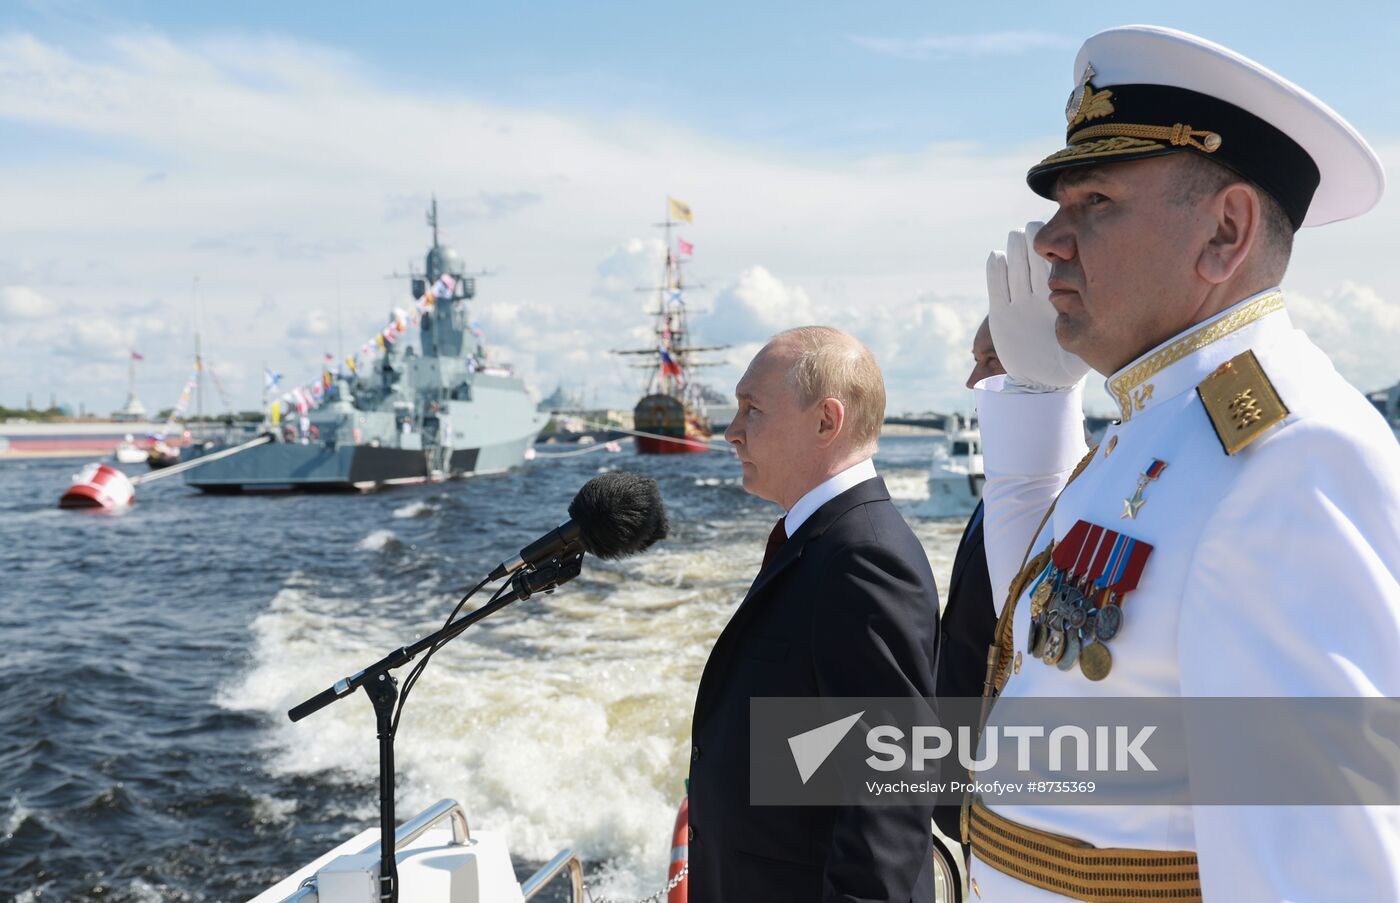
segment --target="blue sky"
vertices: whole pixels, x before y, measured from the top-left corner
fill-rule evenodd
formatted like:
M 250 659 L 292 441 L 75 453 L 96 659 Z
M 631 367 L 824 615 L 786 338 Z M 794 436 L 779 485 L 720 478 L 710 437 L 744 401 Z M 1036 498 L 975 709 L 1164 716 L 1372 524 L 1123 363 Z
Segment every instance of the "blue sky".
M 1024 139 L 1038 115 L 1052 117 L 1065 93 L 1061 78 L 1083 36 L 1126 21 L 1163 24 L 1208 36 L 1282 72 L 1333 104 L 1366 134 L 1380 138 L 1400 132 L 1400 98 L 1394 78 L 1380 77 L 1400 35 L 1400 3 L 1197 2 L 1161 3 L 1068 4 L 836 3 L 664 3 L 568 2 L 403 4 L 392 12 L 382 3 L 274 2 L 207 3 L 30 1 L 0 14 L 0 26 L 80 49 L 114 32 L 154 30 L 176 41 L 201 41 L 213 35 L 284 36 L 346 53 L 378 83 L 422 93 L 467 91 L 484 101 L 606 117 L 633 114 L 666 117 L 710 134 L 782 147 L 832 153 L 910 149 L 935 141 L 995 141 Z
M 336 319 L 347 333 L 371 332 L 394 297 L 381 276 L 422 252 L 420 209 L 435 189 L 444 200 L 445 230 L 471 260 L 501 274 L 483 288 L 481 318 L 507 355 L 546 393 L 557 380 L 587 384 L 606 401 L 627 402 L 630 376 L 595 358 L 640 319 L 621 282 L 647 279 L 657 249 L 647 228 L 669 192 L 697 209 L 695 270 L 711 288 L 696 312 L 717 311 L 710 331 L 740 346 L 716 382 L 732 379 L 758 332 L 802 316 L 837 320 L 863 307 L 886 318 L 867 336 L 889 370 L 893 407 L 964 405 L 959 376 L 977 310 L 982 259 L 1011 226 L 1047 211 L 1019 182 L 1019 174 L 1060 137 L 1074 51 L 1086 35 L 1113 24 L 1145 20 L 1201 33 L 1279 70 L 1343 112 L 1385 155 L 1400 143 L 1400 81 L 1387 64 L 1400 31 L 1400 4 L 1176 3 L 1164 19 L 1160 5 L 746 4 L 501 3 L 406 5 L 303 3 L 34 2 L 0 9 L 0 192 L 0 317 L 10 321 L 8 363 L 0 363 L 0 405 L 52 393 L 103 411 L 121 402 L 121 344 L 154 347 L 140 376 L 153 407 L 182 383 L 187 339 L 192 279 L 198 275 L 214 354 L 241 404 L 254 405 L 262 359 L 289 373 L 316 360 Z M 1388 200 L 1376 215 L 1301 244 L 1290 279 L 1359 382 L 1393 381 L 1366 342 L 1346 327 L 1400 293 L 1400 275 L 1384 235 L 1400 216 Z M 559 326 L 552 339 L 529 330 L 543 319 Z M 76 361 L 99 378 L 74 379 Z M 927 332 L 911 343 L 909 323 Z

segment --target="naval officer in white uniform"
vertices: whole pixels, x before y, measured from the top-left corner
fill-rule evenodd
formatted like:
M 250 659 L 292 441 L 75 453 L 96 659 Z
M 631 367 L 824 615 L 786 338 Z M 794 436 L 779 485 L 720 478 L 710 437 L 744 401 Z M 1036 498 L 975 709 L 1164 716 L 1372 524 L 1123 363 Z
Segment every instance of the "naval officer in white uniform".
M 1028 184 L 1059 207 L 1050 222 L 1017 231 L 988 264 L 992 332 L 1008 375 L 982 381 L 978 393 L 986 472 L 986 542 L 993 592 L 1007 600 L 989 672 L 1002 697 L 1400 696 L 1400 447 L 1381 417 L 1292 322 L 1280 288 L 1296 229 L 1358 216 L 1377 204 L 1385 183 L 1380 161 L 1360 136 L 1327 106 L 1268 70 L 1218 45 L 1172 30 L 1133 25 L 1090 37 L 1076 59 L 1066 146 L 1031 169 Z M 1400 900 L 1400 810 L 1380 807 L 1019 806 L 983 799 L 965 808 L 975 897 L 989 901 L 1110 900 Z M 1104 375 L 1121 415 L 1091 456 L 1083 441 L 1080 386 L 1090 368 Z M 1047 593 L 1066 579 L 1084 590 L 1065 608 Z

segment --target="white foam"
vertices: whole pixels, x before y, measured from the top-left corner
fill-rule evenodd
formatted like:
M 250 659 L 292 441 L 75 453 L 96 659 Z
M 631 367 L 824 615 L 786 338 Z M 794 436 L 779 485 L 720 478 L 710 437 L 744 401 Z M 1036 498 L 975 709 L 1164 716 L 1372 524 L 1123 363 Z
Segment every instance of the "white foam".
M 380 529 L 372 532 L 360 541 L 357 547 L 362 550 L 369 551 L 380 551 L 396 538 L 392 530 Z
M 13 898 L 14 903 L 35 903 L 42 900 L 48 899 L 45 895 L 54 882 L 48 881 L 20 892 Z
M 24 805 L 18 796 L 12 796 L 7 806 L 8 811 L 5 818 L 5 825 L 2 834 L 5 839 L 11 838 L 25 820 L 32 814 L 32 810 Z
M 271 797 L 259 796 L 254 799 L 253 814 L 256 821 L 262 824 L 272 823 L 281 824 L 288 822 L 298 808 L 298 801 L 294 799 L 282 799 Z
M 742 484 L 742 478 L 738 477 L 722 478 L 710 477 L 708 478 L 695 478 L 693 484 L 698 487 L 702 486 L 711 487 L 728 485 L 731 486 L 738 486 Z
M 923 471 L 895 471 L 882 474 L 892 500 L 898 503 L 925 501 L 928 497 L 927 473 Z
M 406 818 L 444 796 L 466 804 L 473 826 L 504 831 L 516 858 L 543 861 L 567 845 L 583 854 L 594 891 L 613 896 L 641 896 L 664 885 L 675 813 L 684 792 L 695 690 L 710 648 L 756 571 L 767 522 L 706 523 L 719 537 L 694 546 L 666 544 L 625 562 L 589 562 L 584 578 L 558 592 L 498 613 L 439 652 L 408 700 L 396 745 L 399 817 Z M 340 771 L 371 787 L 378 773 L 373 712 L 362 695 L 339 702 L 293 726 L 284 711 L 414 637 L 436 628 L 456 599 L 409 586 L 344 599 L 321 596 L 295 572 L 253 623 L 252 668 L 219 699 L 224 706 L 267 713 L 269 729 L 264 739 L 269 768 L 279 776 Z M 941 544 L 958 541 L 948 525 L 931 524 L 919 531 Z M 377 802 L 370 793 L 351 817 L 370 827 Z M 269 818 L 296 817 L 272 799 L 266 803 Z M 419 619 L 417 624 L 395 623 L 386 610 Z M 951 546 L 937 558 L 951 563 Z
M 136 878 L 131 881 L 127 889 L 130 894 L 129 898 L 139 903 L 162 903 L 167 899 L 167 895 L 162 892 L 163 886 L 156 886 L 141 878 Z
M 430 516 L 437 510 L 430 502 L 419 500 L 392 510 L 393 518 L 413 518 Z

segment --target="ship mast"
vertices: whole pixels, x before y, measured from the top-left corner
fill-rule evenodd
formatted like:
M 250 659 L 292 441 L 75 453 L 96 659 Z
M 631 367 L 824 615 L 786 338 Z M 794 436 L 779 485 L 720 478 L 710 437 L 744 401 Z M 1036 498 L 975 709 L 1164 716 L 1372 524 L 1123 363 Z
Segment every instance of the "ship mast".
M 431 197 L 430 209 L 427 215 L 427 224 L 432 228 L 432 249 L 429 255 L 430 259 L 439 246 L 437 205 L 435 193 Z M 435 301 L 430 314 L 434 327 L 431 331 L 432 343 L 432 352 L 434 356 L 440 355 L 438 322 L 440 314 L 446 309 L 450 311 L 450 307 L 439 304 Z M 425 279 L 429 287 L 434 283 L 435 277 L 425 266 Z M 426 348 L 422 351 L 427 352 Z
M 683 353 L 677 350 L 684 347 L 685 322 L 683 312 L 673 311 L 672 300 L 681 298 L 682 287 L 681 270 L 678 257 L 672 250 L 672 226 L 680 224 L 672 218 L 672 203 L 668 196 L 663 222 L 659 224 L 663 229 L 665 253 L 662 279 L 657 288 L 658 320 L 656 331 L 658 339 L 658 354 L 669 354 L 681 371 L 680 375 L 673 374 L 663 365 L 655 373 L 659 393 L 679 399 L 683 396 L 686 363 Z
M 638 289 L 656 293 L 657 307 L 654 311 L 656 343 L 652 348 L 617 350 L 612 353 L 623 355 L 635 355 L 651 359 L 652 363 L 639 363 L 631 366 L 649 371 L 642 387 L 645 394 L 663 394 L 685 403 L 688 396 L 703 407 L 700 386 L 693 378 L 693 371 L 698 368 L 718 365 L 693 359 L 693 353 L 724 350 L 729 346 L 689 346 L 688 341 L 688 319 L 684 297 L 683 261 L 672 245 L 672 228 L 681 224 L 673 216 L 672 200 L 668 196 L 665 218 L 654 226 L 663 229 L 665 248 L 662 278 L 657 285 Z M 668 366 L 667 356 L 674 365 Z
M 196 378 L 196 422 L 203 422 L 203 397 L 204 379 L 199 330 L 199 277 L 195 276 L 193 284 L 195 330 L 194 335 Z

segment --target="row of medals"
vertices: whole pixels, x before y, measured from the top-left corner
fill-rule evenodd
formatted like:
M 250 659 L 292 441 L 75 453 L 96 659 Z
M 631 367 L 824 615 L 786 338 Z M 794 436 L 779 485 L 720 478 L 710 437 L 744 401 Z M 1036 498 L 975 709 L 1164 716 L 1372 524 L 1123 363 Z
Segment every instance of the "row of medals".
M 1051 565 L 1031 596 L 1031 621 L 1027 647 L 1033 656 L 1064 671 L 1069 671 L 1077 664 L 1088 679 L 1098 681 L 1106 677 L 1112 669 L 1112 656 L 1106 644 L 1120 632 L 1123 624 L 1123 611 L 1115 594 L 1110 594 L 1108 602 L 1101 608 L 1097 607 L 1074 580 Z

